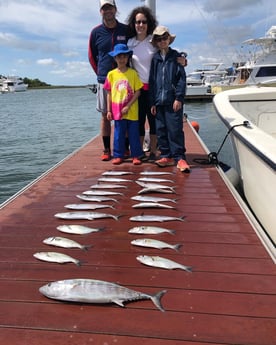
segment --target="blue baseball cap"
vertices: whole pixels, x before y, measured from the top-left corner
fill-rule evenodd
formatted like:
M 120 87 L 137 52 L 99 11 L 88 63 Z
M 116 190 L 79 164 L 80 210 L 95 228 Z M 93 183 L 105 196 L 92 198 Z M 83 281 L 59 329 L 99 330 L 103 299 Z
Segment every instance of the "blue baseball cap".
M 134 53 L 133 52 L 132 50 L 129 50 L 128 46 L 125 44 L 117 44 L 114 46 L 114 50 L 108 53 L 110 56 L 115 57 L 120 54 L 129 54 L 130 56 Z

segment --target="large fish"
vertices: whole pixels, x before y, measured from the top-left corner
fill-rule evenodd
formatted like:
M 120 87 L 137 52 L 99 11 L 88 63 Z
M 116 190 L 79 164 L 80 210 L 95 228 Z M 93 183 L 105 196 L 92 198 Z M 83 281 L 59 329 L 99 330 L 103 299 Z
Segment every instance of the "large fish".
M 131 245 L 146 247 L 159 249 L 163 249 L 167 248 L 172 249 L 178 251 L 181 246 L 181 244 L 169 244 L 169 243 L 153 239 L 148 238 L 145 238 L 141 239 L 136 239 L 131 241 Z
M 175 193 L 175 191 L 171 189 L 159 188 L 161 189 L 153 188 L 145 188 L 141 189 L 138 193 L 138 194 L 155 193 L 163 193 L 170 194 Z
M 141 177 L 136 181 L 149 182 L 154 182 L 158 183 L 165 182 L 172 182 L 172 183 L 175 181 L 171 180 L 162 178 L 152 177 Z
M 120 216 L 121 215 L 118 216 L 110 214 L 97 212 L 85 212 L 77 211 L 75 212 L 68 212 L 58 213 L 54 215 L 57 218 L 69 220 L 91 220 L 105 218 L 112 218 L 116 220 L 118 220 Z
M 174 191 L 174 188 L 176 187 L 173 187 L 165 185 L 154 183 L 148 183 L 140 181 L 136 180 L 138 181 L 134 181 L 142 187 L 144 188 L 155 189 L 166 189 Z
M 171 202 L 175 203 L 178 201 L 175 199 L 166 198 L 162 197 L 146 196 L 141 195 L 137 195 L 133 197 L 130 198 L 133 200 L 143 202 Z
M 135 204 L 131 207 L 136 208 L 161 208 L 174 209 L 175 207 L 168 205 L 155 202 L 140 202 L 142 203 Z
M 78 248 L 86 251 L 87 250 L 92 246 L 90 245 L 82 245 L 79 243 L 73 240 L 67 238 L 61 237 L 50 237 L 43 240 L 43 243 L 49 245 L 64 248 Z
M 172 172 L 168 172 L 152 171 L 142 171 L 144 172 L 140 172 L 140 175 L 148 176 L 159 175 L 165 175 L 170 174 L 168 175 L 173 175 L 173 173 Z
M 96 184 L 89 187 L 91 188 L 94 189 L 111 189 L 122 188 L 126 188 L 128 187 L 123 185 L 117 184 L 111 184 L 104 183 L 100 184 Z
M 97 202 L 110 201 L 119 202 L 115 199 L 107 196 L 93 195 L 76 195 L 78 198 L 84 201 L 93 202 Z
M 102 177 L 98 179 L 98 182 L 112 182 L 116 183 L 127 182 L 133 182 L 132 180 L 123 178 L 107 177 Z
M 40 293 L 49 298 L 63 301 L 89 303 L 114 303 L 124 308 L 124 303 L 137 300 L 150 299 L 159 310 L 164 311 L 164 309 L 161 304 L 161 298 L 166 292 L 166 290 L 162 290 L 155 295 L 151 295 L 136 291 L 117 284 L 99 280 L 87 279 L 70 279 L 66 280 L 62 280 L 49 283 L 39 288 Z
M 32 255 L 34 256 L 34 257 L 40 260 L 49 262 L 62 264 L 66 263 L 70 263 L 70 262 L 74 263 L 78 266 L 82 265 L 81 264 L 81 261 L 72 257 L 68 255 L 56 252 L 38 252 Z
M 114 209 L 115 208 L 111 205 L 106 204 L 102 204 L 96 203 L 97 204 L 88 203 L 85 203 L 81 204 L 68 204 L 64 206 L 65 208 L 73 210 L 93 210 L 105 208 L 110 208 Z
M 176 221 L 185 221 L 185 216 L 179 217 L 168 216 L 156 215 L 142 215 L 144 214 L 137 216 L 133 216 L 129 218 L 131 221 L 146 222 L 144 221 L 157 222 Z
M 92 196 L 103 196 L 120 195 L 124 195 L 123 193 L 111 191 L 99 190 L 89 190 L 85 191 L 81 194 Z
M 86 226 L 74 224 L 70 225 L 61 225 L 57 227 L 57 231 L 58 230 L 64 233 L 74 234 L 81 235 L 88 234 L 94 232 L 98 232 L 104 230 L 104 228 L 91 228 Z
M 175 230 L 167 229 L 162 227 L 148 226 L 140 226 L 138 227 L 134 227 L 130 229 L 129 229 L 128 233 L 135 234 L 157 234 L 166 233 L 175 234 Z
M 167 269 L 171 269 L 169 270 L 176 269 L 180 269 L 184 270 L 188 272 L 192 272 L 192 267 L 183 265 L 183 264 L 178 263 L 169 259 L 164 258 L 159 256 L 153 256 L 141 255 L 136 257 L 136 259 L 143 264 L 154 267 L 162 268 Z
M 134 174 L 133 172 L 125 171 L 121 171 L 109 170 L 111 171 L 106 171 L 101 174 L 104 176 L 120 176 L 125 175 Z

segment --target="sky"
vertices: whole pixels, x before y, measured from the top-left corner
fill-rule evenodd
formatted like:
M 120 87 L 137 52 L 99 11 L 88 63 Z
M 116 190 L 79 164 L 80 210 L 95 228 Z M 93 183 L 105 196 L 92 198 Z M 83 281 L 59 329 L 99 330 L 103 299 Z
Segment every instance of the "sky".
M 52 85 L 86 85 L 96 83 L 96 76 L 89 63 L 87 51 L 89 35 L 93 27 L 101 22 L 98 0 L 0 0 L 0 75 L 16 75 L 22 78 L 38 79 Z M 186 69 L 187 74 L 209 62 L 223 62 L 227 68 L 234 62 L 246 60 L 246 49 L 242 46 L 242 42 L 251 38 L 263 37 L 271 26 L 276 25 L 276 9 L 275 0 L 156 0 L 156 16 L 159 24 L 169 27 L 171 33 L 176 34 L 176 39 L 171 47 L 188 53 L 188 65 Z M 143 0 L 116 0 L 118 10 L 117 19 L 124 23 L 132 9 L 145 4 Z

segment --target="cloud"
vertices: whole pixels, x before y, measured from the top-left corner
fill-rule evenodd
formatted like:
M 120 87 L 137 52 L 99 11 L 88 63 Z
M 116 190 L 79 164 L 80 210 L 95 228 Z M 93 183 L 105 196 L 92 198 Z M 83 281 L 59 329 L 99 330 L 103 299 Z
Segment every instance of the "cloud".
M 35 62 L 39 65 L 46 66 L 50 66 L 48 65 L 54 66 L 52 65 L 56 66 L 58 65 L 56 61 L 54 59 L 50 58 L 46 58 L 44 59 L 40 59 Z

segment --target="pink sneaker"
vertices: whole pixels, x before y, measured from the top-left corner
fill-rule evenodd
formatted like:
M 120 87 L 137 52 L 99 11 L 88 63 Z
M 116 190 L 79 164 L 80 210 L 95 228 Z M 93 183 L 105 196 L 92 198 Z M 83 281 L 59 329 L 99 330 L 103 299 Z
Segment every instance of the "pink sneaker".
M 175 162 L 173 158 L 170 158 L 164 157 L 154 162 L 156 163 L 156 164 L 161 167 L 171 166 L 175 165 Z
M 189 173 L 190 171 L 190 167 L 184 159 L 182 159 L 178 161 L 177 164 L 177 168 L 180 169 L 181 172 Z
M 121 158 L 115 158 L 112 160 L 112 164 L 117 165 L 121 164 L 123 161 L 123 159 Z
M 133 164 L 136 165 L 141 165 L 142 163 L 142 162 L 139 158 L 135 157 L 133 159 Z

